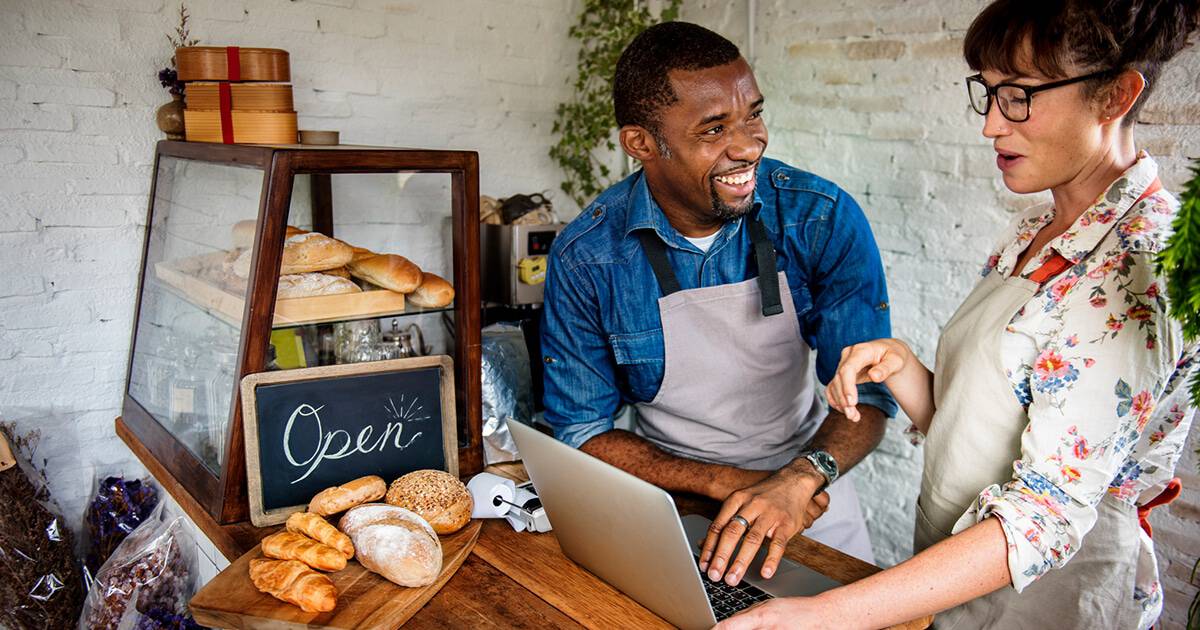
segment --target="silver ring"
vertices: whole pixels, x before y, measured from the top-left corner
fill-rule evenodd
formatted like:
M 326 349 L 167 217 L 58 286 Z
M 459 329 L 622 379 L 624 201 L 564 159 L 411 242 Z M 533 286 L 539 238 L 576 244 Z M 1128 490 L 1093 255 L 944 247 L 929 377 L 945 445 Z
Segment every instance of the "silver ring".
M 730 522 L 739 522 L 743 526 L 745 530 L 749 530 L 751 526 L 750 522 L 746 519 L 740 515 L 736 515 L 732 517 Z

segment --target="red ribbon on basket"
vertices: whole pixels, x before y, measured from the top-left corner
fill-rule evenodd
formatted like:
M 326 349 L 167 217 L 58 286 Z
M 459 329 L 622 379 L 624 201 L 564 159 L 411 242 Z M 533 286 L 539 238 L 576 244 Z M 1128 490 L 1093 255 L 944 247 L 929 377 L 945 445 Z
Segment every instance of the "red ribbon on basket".
M 229 46 L 225 48 L 227 60 L 227 80 L 234 82 L 241 81 L 240 56 L 240 47 L 234 46 Z
M 222 138 L 222 142 L 226 144 L 230 144 L 234 143 L 234 136 L 231 101 L 231 85 L 227 82 L 221 82 L 218 84 L 219 94 L 219 114 Z

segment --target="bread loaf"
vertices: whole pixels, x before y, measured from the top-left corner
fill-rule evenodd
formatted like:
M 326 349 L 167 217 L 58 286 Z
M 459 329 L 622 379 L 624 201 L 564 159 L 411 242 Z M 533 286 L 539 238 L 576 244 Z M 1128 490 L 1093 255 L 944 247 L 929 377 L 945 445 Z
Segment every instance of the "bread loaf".
M 269 557 L 284 560 L 298 560 L 315 569 L 326 571 L 339 571 L 345 567 L 347 558 L 338 550 L 301 534 L 290 531 L 281 531 L 263 538 L 261 542 L 263 554 Z
M 350 538 L 320 516 L 310 512 L 300 512 L 290 515 L 286 523 L 286 530 L 305 535 L 335 549 L 347 559 L 354 557 L 354 548 Z
M 428 308 L 442 308 L 452 303 L 455 293 L 451 284 L 442 278 L 434 274 L 422 272 L 421 284 L 411 293 L 407 297 L 409 302 L 419 307 Z
M 254 246 L 257 224 L 256 220 L 251 219 L 237 222 L 232 229 L 232 244 L 235 249 L 250 249 Z M 285 238 L 289 238 L 298 234 L 306 233 L 306 231 L 296 227 L 289 225 L 285 229 Z
M 308 511 L 321 516 L 327 516 L 341 512 L 360 504 L 378 500 L 384 497 L 388 487 L 382 478 L 373 475 L 360 478 L 339 486 L 326 489 L 314 496 L 309 505 Z
M 367 504 L 352 509 L 342 517 L 338 525 L 353 541 L 359 562 L 368 569 L 401 586 L 416 587 L 432 584 L 440 573 L 442 564 L 442 552 L 440 542 L 430 525 L 417 515 L 403 508 L 382 504 Z
M 336 587 L 328 577 L 314 571 L 302 563 L 294 560 L 277 560 L 255 559 L 250 561 L 249 574 L 254 585 L 258 590 L 298 606 L 306 612 L 327 612 L 336 608 L 337 598 Z
M 352 263 L 368 258 L 376 256 L 377 254 L 369 249 L 355 246 L 352 247 L 353 253 Z
M 361 292 L 360 288 L 350 280 L 338 276 L 315 272 L 280 276 L 277 293 L 277 299 L 292 299 L 296 298 Z
M 283 248 L 280 273 L 282 275 L 321 271 L 344 266 L 353 258 L 353 251 L 351 247 L 337 240 L 315 232 L 303 232 L 287 238 Z
M 351 276 L 347 267 L 343 266 L 334 269 L 326 270 L 320 273 L 340 277 L 349 280 Z
M 382 254 L 351 262 L 348 267 L 352 275 L 384 288 L 401 293 L 409 294 L 421 284 L 421 270 L 413 263 L 404 257 L 393 254 Z
M 386 503 L 407 509 L 417 514 L 426 520 L 438 534 L 448 534 L 459 530 L 469 521 L 473 506 L 473 499 L 465 484 L 451 474 L 438 470 L 419 470 L 407 474 L 395 480 L 390 486 L 386 496 Z

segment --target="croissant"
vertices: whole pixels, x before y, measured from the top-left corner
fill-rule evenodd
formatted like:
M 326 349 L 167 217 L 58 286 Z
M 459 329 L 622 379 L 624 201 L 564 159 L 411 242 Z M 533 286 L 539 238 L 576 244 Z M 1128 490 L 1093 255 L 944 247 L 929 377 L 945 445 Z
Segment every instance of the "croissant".
M 269 557 L 284 560 L 298 560 L 315 569 L 327 571 L 339 571 L 345 568 L 347 559 L 341 552 L 334 548 L 311 539 L 303 535 L 288 531 L 282 531 L 266 537 L 261 541 L 263 554 Z
M 335 608 L 337 601 L 337 591 L 332 581 L 326 576 L 310 569 L 302 563 L 294 560 L 274 560 L 256 559 L 250 561 L 250 576 L 255 588 L 279 599 L 298 606 L 306 612 L 328 612 Z
M 309 512 L 299 512 L 291 515 L 286 522 L 287 531 L 305 535 L 339 551 L 347 559 L 353 558 L 355 550 L 350 538 L 320 516 Z

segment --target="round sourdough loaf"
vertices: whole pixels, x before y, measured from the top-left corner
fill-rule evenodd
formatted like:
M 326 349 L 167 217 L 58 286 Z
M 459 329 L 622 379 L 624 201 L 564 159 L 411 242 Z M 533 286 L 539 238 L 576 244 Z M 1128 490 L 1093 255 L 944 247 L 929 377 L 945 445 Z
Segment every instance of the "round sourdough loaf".
M 419 470 L 407 474 L 395 480 L 390 486 L 385 499 L 387 503 L 411 510 L 426 520 L 438 534 L 449 534 L 459 530 L 469 521 L 473 506 L 473 499 L 468 489 L 460 480 L 446 472 L 438 470 Z
M 422 272 L 421 284 L 406 297 L 413 305 L 424 308 L 441 308 L 447 306 L 453 302 L 455 293 L 451 284 L 444 279 L 434 274 Z
M 351 274 L 355 277 L 362 279 L 389 290 L 406 294 L 410 293 L 420 285 L 422 279 L 421 272 L 418 266 L 402 256 L 391 254 L 383 254 L 352 261 L 347 265 Z
M 401 586 L 412 587 L 427 586 L 435 581 L 442 568 L 442 549 L 437 535 L 426 521 L 411 511 L 391 505 L 373 503 L 352 508 L 339 520 L 339 528 L 351 538 L 359 562 L 368 569 Z

